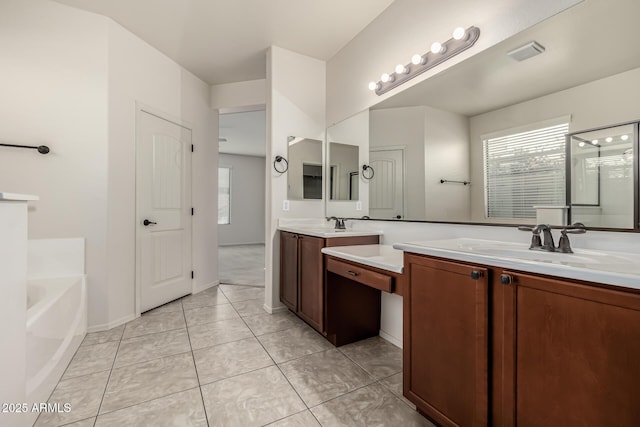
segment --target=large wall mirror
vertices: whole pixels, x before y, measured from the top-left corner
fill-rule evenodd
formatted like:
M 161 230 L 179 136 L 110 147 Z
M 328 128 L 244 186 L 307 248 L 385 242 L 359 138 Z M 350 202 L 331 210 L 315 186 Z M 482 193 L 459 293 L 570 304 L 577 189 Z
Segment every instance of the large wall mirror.
M 637 229 L 638 182 L 637 145 L 621 142 L 605 147 L 607 138 L 615 138 L 629 129 L 613 127 L 610 134 L 579 136 L 581 131 L 640 121 L 640 50 L 627 40 L 635 40 L 636 17 L 640 15 L 640 2 L 636 0 L 590 0 L 578 4 L 468 59 L 373 106 L 368 111 L 369 135 L 367 147 L 360 145 L 361 152 L 366 150 L 377 175 L 359 192 L 368 191 L 368 204 L 362 208 L 374 219 L 391 219 L 504 224 L 534 224 L 540 221 L 538 205 L 566 210 L 565 221 L 581 221 L 591 227 L 625 229 Z M 534 42 L 544 48 L 542 53 L 519 62 L 507 53 Z M 581 147 L 577 139 L 572 139 L 571 159 L 567 160 L 567 134 L 580 138 L 606 141 L 600 147 Z M 352 118 L 333 126 L 345 126 Z M 575 163 L 575 170 L 566 167 Z
M 288 192 L 288 200 L 299 200 L 322 199 L 323 191 L 323 141 L 301 137 L 290 136 L 288 139 L 288 170 L 287 174 Z

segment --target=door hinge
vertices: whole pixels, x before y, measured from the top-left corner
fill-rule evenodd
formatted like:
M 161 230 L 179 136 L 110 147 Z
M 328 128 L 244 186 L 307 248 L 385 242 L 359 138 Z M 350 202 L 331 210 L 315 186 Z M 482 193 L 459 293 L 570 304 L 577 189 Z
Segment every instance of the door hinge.
M 191 278 L 194 279 L 194 272 L 192 269 L 191 274 Z
M 192 206 L 191 210 L 191 214 L 193 217 L 194 213 L 194 209 Z
M 194 144 L 191 144 L 191 152 L 194 152 Z

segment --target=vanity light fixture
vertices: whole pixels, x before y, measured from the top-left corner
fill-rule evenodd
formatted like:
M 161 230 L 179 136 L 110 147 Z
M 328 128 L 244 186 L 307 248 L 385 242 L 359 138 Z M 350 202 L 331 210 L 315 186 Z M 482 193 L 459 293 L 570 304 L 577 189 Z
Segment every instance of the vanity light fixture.
M 625 135 L 627 134 L 623 135 L 622 134 L 621 138 L 624 142 L 625 141 L 629 139 L 629 135 Z
M 597 139 L 595 139 L 591 141 L 593 145 L 597 145 L 599 144 L 599 140 Z
M 609 143 L 613 141 L 613 138 L 612 137 L 608 137 L 604 140 Z
M 440 64 L 452 57 L 473 46 L 478 39 L 480 34 L 479 28 L 472 26 L 466 29 L 462 27 L 457 27 L 453 32 L 453 37 L 442 43 L 438 42 L 434 42 L 428 52 L 423 55 L 416 54 L 412 56 L 410 63 L 405 65 L 400 64 L 395 68 L 395 72 L 391 74 L 383 73 L 379 82 L 370 82 L 368 86 L 370 90 L 374 91 L 377 95 L 381 95 L 411 79 Z

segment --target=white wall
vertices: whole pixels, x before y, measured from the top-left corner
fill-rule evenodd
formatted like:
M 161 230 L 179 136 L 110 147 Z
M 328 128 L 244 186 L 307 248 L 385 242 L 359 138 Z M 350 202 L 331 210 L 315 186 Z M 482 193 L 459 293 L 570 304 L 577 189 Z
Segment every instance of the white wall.
M 200 289 L 217 282 L 217 221 L 213 220 L 217 215 L 217 169 L 210 166 L 217 164 L 217 114 L 209 108 L 210 94 L 209 86 L 188 72 L 164 55 L 116 23 L 109 20 L 109 171 L 109 219 L 109 237 L 108 249 L 109 275 L 108 279 L 110 307 L 109 318 L 111 322 L 126 318 L 133 312 L 133 294 L 135 275 L 135 232 L 138 225 L 135 209 L 135 121 L 136 103 L 150 107 L 161 116 L 183 124 L 192 130 L 192 141 L 195 147 L 192 159 L 192 202 L 196 213 L 193 219 L 192 263 L 195 274 L 194 289 Z M 90 325 L 97 326 L 94 320 Z
M 265 233 L 265 194 L 264 190 L 265 158 L 260 157 L 225 154 L 219 154 L 218 166 L 226 166 L 231 168 L 231 189 L 230 224 L 218 224 L 218 246 L 229 245 L 264 243 Z
M 266 276 L 265 281 L 265 307 L 269 312 L 284 307 L 279 300 L 279 237 L 277 229 L 278 217 L 300 218 L 324 216 L 324 201 L 290 201 L 290 211 L 282 211 L 283 202 L 287 197 L 287 176 L 274 171 L 271 164 L 276 155 L 287 156 L 287 136 L 293 135 L 324 140 L 325 120 L 325 84 L 326 78 L 324 62 L 277 47 L 272 45 L 267 54 L 267 169 L 265 173 L 267 182 L 265 253 Z
M 107 19 L 45 0 L 3 1 L 0 14 L 0 91 L 0 113 L 5 119 L 0 121 L 0 139 L 10 143 L 50 146 L 51 152 L 45 156 L 31 150 L 0 148 L 0 187 L 6 191 L 40 195 L 40 200 L 31 204 L 29 215 L 29 238 L 86 237 L 86 267 L 89 275 L 88 287 L 94 302 L 108 300 L 107 267 L 107 169 L 108 163 L 107 140 L 108 93 L 107 88 Z M 108 304 L 94 304 L 90 317 L 93 322 L 104 322 L 108 317 Z
M 404 147 L 405 161 L 404 206 L 404 219 L 425 219 L 425 112 L 424 107 L 411 107 L 374 110 L 370 110 L 370 148 L 393 147 Z
M 3 95 L 0 99 L 0 112 L 8 119 L 0 122 L 0 139 L 25 144 L 47 144 L 52 152 L 45 156 L 26 150 L 3 151 L 0 157 L 0 184 L 3 189 L 40 195 L 41 199 L 30 211 L 30 238 L 86 237 L 86 269 L 88 277 L 89 324 L 92 329 L 105 328 L 134 317 L 135 245 L 135 113 L 137 100 L 174 119 L 187 121 L 192 126 L 194 143 L 192 200 L 197 212 L 193 225 L 193 261 L 196 272 L 195 287 L 202 287 L 217 281 L 216 224 L 208 218 L 215 218 L 217 177 L 210 165 L 217 163 L 217 114 L 209 109 L 210 91 L 208 85 L 185 71 L 175 63 L 109 19 L 49 1 L 39 0 L 3 1 L 0 17 L 0 87 Z
M 424 133 L 425 165 L 425 218 L 436 221 L 468 221 L 470 217 L 470 187 L 461 184 L 441 183 L 440 179 L 463 181 L 468 181 L 470 176 L 469 163 L 469 122 L 466 116 L 429 107 L 425 107 L 425 129 Z
M 327 124 L 336 123 L 434 75 L 527 28 L 582 0 L 487 0 L 480 2 L 471 2 L 467 0 L 451 0 L 446 2 L 435 0 L 396 0 L 380 15 L 332 58 L 327 62 Z M 382 96 L 378 96 L 367 88 L 368 82 L 378 79 L 383 72 L 391 73 L 397 63 L 407 64 L 414 53 L 425 54 L 433 41 L 443 41 L 449 39 L 454 28 L 458 26 L 468 27 L 474 25 L 481 29 L 480 38 L 473 47 L 449 60 L 445 63 L 428 71 Z
M 362 165 L 369 164 L 369 149 L 368 151 L 370 130 L 369 119 L 369 111 L 365 110 L 327 129 L 327 141 L 354 145 L 359 147 L 358 159 L 359 171 L 362 172 Z M 326 212 L 327 216 L 347 217 L 359 217 L 369 214 L 368 208 L 369 204 L 369 182 L 360 172 L 359 179 L 359 205 L 357 201 L 337 201 L 326 200 Z M 360 205 L 362 210 L 357 210 Z
M 258 106 L 264 106 L 266 102 L 266 79 L 255 80 L 216 85 L 211 86 L 211 108 L 221 110 L 225 110 L 225 112 L 250 110 Z
M 483 147 L 481 135 L 521 126 L 567 115 L 571 116 L 569 132 L 574 132 L 602 126 L 612 125 L 640 119 L 640 68 L 613 76 L 500 109 L 470 118 L 471 176 L 471 209 L 473 221 L 492 222 L 485 218 L 484 197 Z M 506 222 L 503 218 L 495 222 Z

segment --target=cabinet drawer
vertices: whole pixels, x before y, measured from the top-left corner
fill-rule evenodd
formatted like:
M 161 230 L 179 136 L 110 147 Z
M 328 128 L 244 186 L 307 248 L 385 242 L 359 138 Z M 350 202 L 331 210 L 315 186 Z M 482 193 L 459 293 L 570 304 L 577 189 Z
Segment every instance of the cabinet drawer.
M 393 289 L 393 284 L 392 277 L 372 271 L 367 269 L 343 262 L 337 260 L 333 258 L 327 258 L 326 269 L 331 272 L 342 276 L 363 284 L 390 293 Z

